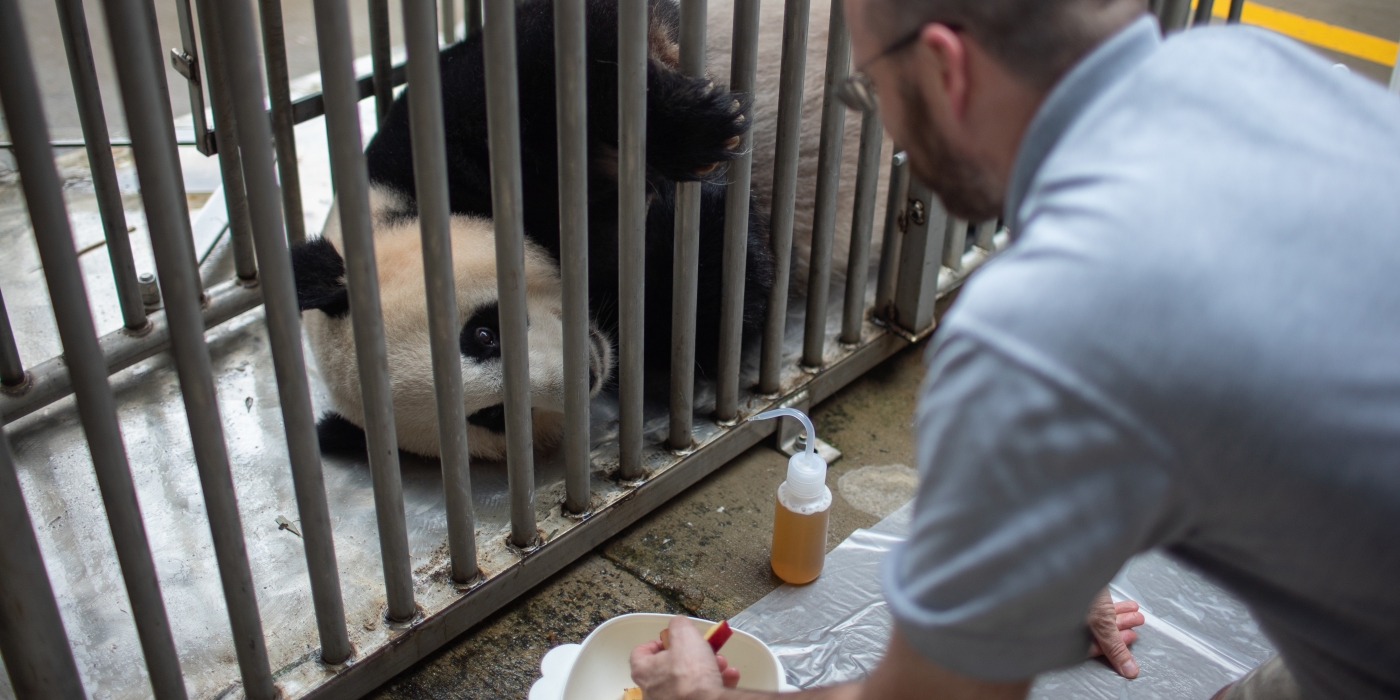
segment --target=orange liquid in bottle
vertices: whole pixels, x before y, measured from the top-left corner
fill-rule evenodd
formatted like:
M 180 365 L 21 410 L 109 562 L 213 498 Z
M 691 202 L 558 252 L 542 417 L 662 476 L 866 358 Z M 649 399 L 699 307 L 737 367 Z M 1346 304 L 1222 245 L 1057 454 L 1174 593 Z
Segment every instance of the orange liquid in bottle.
M 808 514 L 799 514 L 788 509 L 779 501 L 776 508 L 770 563 L 775 574 L 790 584 L 806 584 L 816 579 L 821 572 L 824 562 L 829 512 L 829 507 L 819 512 Z

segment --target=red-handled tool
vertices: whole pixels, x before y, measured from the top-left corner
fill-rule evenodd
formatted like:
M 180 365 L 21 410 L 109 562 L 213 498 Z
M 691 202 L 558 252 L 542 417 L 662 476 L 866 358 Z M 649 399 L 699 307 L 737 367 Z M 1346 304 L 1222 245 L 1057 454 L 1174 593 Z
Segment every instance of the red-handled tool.
M 711 647 L 717 654 L 733 634 L 733 630 L 726 621 L 720 621 L 712 626 L 704 633 L 703 637 Z M 669 649 L 669 629 L 663 629 L 659 635 L 664 649 Z

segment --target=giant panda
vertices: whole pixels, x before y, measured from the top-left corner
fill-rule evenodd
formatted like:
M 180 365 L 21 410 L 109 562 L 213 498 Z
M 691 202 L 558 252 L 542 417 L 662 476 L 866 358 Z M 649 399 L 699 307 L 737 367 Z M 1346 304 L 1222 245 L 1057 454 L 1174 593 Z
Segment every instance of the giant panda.
M 701 218 L 696 363 L 699 372 L 711 371 L 717 357 L 725 201 L 724 169 L 716 166 L 736 157 L 739 138 L 748 128 L 744 100 L 705 79 L 687 77 L 678 71 L 679 10 L 672 0 L 650 0 L 648 45 L 645 361 L 649 384 L 670 374 L 672 253 L 676 182 L 701 182 Z M 505 454 L 502 374 L 496 335 L 496 284 L 481 35 L 476 34 L 440 53 L 454 260 L 461 329 L 462 364 L 470 450 L 473 456 L 497 460 Z M 524 0 L 516 5 L 521 152 L 534 439 L 543 448 L 557 442 L 562 433 L 562 358 L 553 8 L 551 0 Z M 438 440 L 417 219 L 406 91 L 397 99 L 366 151 L 376 249 L 398 444 L 405 451 L 436 457 Z M 610 377 L 618 310 L 616 0 L 585 0 L 588 66 L 590 312 L 593 318 L 591 391 L 596 395 Z M 292 251 L 299 299 L 317 368 L 330 393 L 332 409 L 318 424 L 324 450 L 363 449 L 363 416 L 345 289 L 338 220 L 333 212 L 322 238 L 310 240 Z M 744 316 L 745 337 L 759 336 L 774 271 L 763 208 L 754 206 L 750 213 Z

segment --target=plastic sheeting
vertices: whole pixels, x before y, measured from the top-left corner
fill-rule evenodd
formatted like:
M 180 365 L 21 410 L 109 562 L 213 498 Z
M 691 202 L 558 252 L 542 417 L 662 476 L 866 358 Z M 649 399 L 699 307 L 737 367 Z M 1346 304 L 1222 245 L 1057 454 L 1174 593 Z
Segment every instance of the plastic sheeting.
M 1136 599 L 1146 619 L 1133 650 L 1141 670 L 1138 678 L 1129 682 L 1100 660 L 1092 660 L 1038 677 L 1030 694 L 1033 700 L 1157 698 L 1206 698 L 1274 654 L 1274 650 L 1241 602 L 1163 554 L 1151 552 L 1133 558 L 1109 585 L 1115 599 Z M 892 629 L 892 618 L 880 591 L 879 561 L 907 535 L 913 504 L 907 504 L 869 530 L 858 530 L 828 555 L 822 577 L 807 586 L 782 586 L 730 620 L 731 624 L 764 640 L 782 660 L 790 684 L 804 688 L 864 678 L 874 668 L 884 651 Z

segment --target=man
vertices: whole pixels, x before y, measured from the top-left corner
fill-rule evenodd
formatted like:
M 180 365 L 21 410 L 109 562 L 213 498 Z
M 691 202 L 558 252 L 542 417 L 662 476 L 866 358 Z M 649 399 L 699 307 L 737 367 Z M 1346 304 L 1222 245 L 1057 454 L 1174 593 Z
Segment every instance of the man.
M 976 220 L 1003 214 L 1017 242 L 970 281 L 935 337 L 915 427 L 921 483 L 910 540 L 886 561 L 883 586 L 897 625 L 887 655 L 867 681 L 795 696 L 817 698 L 1022 698 L 1035 675 L 1079 660 L 1087 641 L 1082 611 L 1130 555 L 1161 546 L 1242 597 L 1281 654 L 1219 695 L 1230 698 L 1290 697 L 1385 698 L 1400 692 L 1400 446 L 1400 162 L 1400 101 L 1362 79 L 1338 72 L 1307 49 L 1258 29 L 1197 29 L 1163 42 L 1139 0 L 847 0 L 847 14 L 857 72 L 846 96 L 877 95 L 886 127 L 951 213 Z M 671 651 L 645 644 L 632 655 L 633 675 L 650 700 L 752 697 L 722 688 L 735 680 L 688 625 L 671 625 Z

